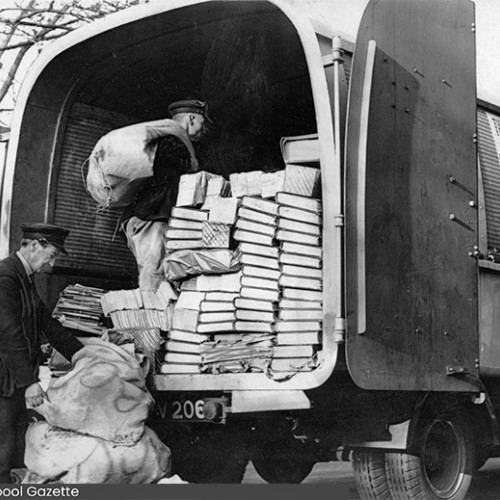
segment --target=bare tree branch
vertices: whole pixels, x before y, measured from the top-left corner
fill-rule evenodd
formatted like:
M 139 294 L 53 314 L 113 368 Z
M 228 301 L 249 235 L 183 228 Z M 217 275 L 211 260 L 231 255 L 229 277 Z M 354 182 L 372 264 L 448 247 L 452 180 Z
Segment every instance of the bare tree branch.
M 2 48 L 1 51 L 6 51 L 23 48 L 27 47 L 28 48 L 34 45 L 36 41 L 31 40 L 28 40 L 14 44 L 9 45 Z
M 28 4 L 23 6 L 18 1 L 15 6 L 0 8 L 0 62 L 0 69 L 7 70 L 0 87 L 0 102 L 5 98 L 16 79 L 16 75 L 23 58 L 30 48 L 44 42 L 59 38 L 74 29 L 102 17 L 148 0 L 96 0 L 93 5 L 84 5 L 78 0 L 67 0 L 66 3 L 46 0 L 30 0 Z M 13 60 L 6 69 L 3 55 L 12 51 L 17 51 Z
M 37 9 L 25 10 L 22 16 L 22 20 L 23 19 L 35 16 L 42 14 L 69 15 L 73 16 L 76 19 L 86 22 L 88 21 L 88 17 L 82 15 L 77 12 L 68 12 L 68 9 L 72 6 L 68 5 L 60 9 L 46 9 L 48 8 L 41 9 Z
M 15 30 L 12 30 L 8 36 L 5 42 L 7 44 L 11 42 L 9 41 L 13 38 L 15 31 Z M 30 2 L 27 7 L 30 8 L 36 3 L 36 0 L 30 0 Z M 22 14 L 18 14 L 18 19 L 20 18 Z
M 68 27 L 68 22 L 64 25 L 47 24 L 32 22 L 22 21 L 17 25 L 22 26 L 27 26 L 43 28 L 50 29 L 52 30 L 57 29 L 69 31 L 72 31 L 72 28 Z
M 17 71 L 25 54 L 33 43 L 31 45 L 27 45 L 21 48 L 15 58 L 11 65 L 6 77 L 2 83 L 0 87 L 0 103 L 4 99 L 15 77 Z
M 21 37 L 28 40 L 31 40 L 35 34 L 32 29 L 21 27 L 17 27 L 15 31 L 14 32 L 15 38 L 18 39 Z

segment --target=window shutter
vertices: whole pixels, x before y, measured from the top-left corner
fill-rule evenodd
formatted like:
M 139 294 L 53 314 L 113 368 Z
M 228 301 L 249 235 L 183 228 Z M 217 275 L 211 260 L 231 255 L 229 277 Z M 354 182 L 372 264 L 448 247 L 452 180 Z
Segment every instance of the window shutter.
M 62 146 L 60 167 L 57 173 L 57 185 L 55 189 L 54 216 L 54 223 L 62 226 L 70 230 L 66 246 L 69 256 L 58 260 L 58 266 L 77 269 L 104 276 L 134 276 L 138 273 L 135 259 L 127 247 L 123 235 L 119 234 L 119 220 L 122 209 L 108 209 L 99 211 L 96 203 L 85 188 L 84 179 L 86 172 L 85 163 L 100 137 L 112 130 L 139 121 L 129 117 L 77 103 L 73 105 L 66 127 Z
M 485 201 L 487 232 L 487 239 L 489 249 L 495 248 L 500 251 L 500 119 L 497 117 L 479 108 L 478 113 L 478 134 L 479 140 L 478 145 Z

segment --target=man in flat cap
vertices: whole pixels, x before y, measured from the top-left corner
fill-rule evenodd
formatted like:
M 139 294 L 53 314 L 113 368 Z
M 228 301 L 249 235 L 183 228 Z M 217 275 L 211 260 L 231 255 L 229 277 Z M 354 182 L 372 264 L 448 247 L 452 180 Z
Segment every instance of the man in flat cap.
M 39 383 L 39 370 L 40 346 L 48 341 L 52 346 L 70 361 L 75 352 L 83 347 L 79 340 L 71 336 L 59 322 L 51 317 L 50 313 L 39 297 L 33 281 L 34 274 L 40 272 L 45 265 L 52 265 L 60 253 L 66 253 L 64 246 L 65 239 L 69 231 L 59 226 L 40 223 L 22 224 L 23 236 L 19 250 L 0 262 L 0 483 L 11 483 L 10 470 L 22 466 L 24 441 L 24 434 L 26 426 L 26 404 L 33 408 L 41 405 L 46 395 Z
M 157 289 L 164 279 L 162 271 L 162 260 L 164 256 L 164 234 L 171 211 L 176 202 L 180 178 L 183 174 L 196 172 L 198 168 L 196 161 L 194 165 L 188 149 L 179 137 L 172 135 L 167 135 L 159 140 L 153 166 L 153 175 L 140 188 L 133 203 L 126 208 L 122 216 L 122 226 L 127 237 L 127 244 L 137 260 L 139 272 L 139 288 L 149 290 Z M 172 117 L 187 133 L 191 142 L 197 142 L 206 131 L 206 122 L 210 122 L 207 112 L 207 106 L 205 102 L 197 100 L 181 100 L 170 104 L 168 110 Z

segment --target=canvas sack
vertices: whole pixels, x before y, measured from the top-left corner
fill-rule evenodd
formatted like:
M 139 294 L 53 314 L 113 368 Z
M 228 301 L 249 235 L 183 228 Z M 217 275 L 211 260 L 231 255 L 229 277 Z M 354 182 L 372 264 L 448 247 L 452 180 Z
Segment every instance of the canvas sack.
M 191 157 L 191 167 L 194 172 L 198 170 L 198 164 L 190 138 L 185 129 L 177 122 L 171 119 L 153 121 L 135 124 L 111 131 L 98 140 L 89 158 L 89 164 L 86 179 L 86 188 L 91 195 L 101 208 L 114 207 L 124 207 L 133 201 L 137 189 L 146 178 L 153 176 L 153 165 L 157 147 L 158 139 L 167 135 L 173 135 L 182 140 L 188 150 Z
M 88 343 L 72 357 L 73 368 L 64 375 L 51 381 L 47 390 L 48 401 L 37 407 L 36 411 L 43 415 L 49 424 L 64 429 L 93 436 L 116 443 L 132 445 L 140 439 L 144 431 L 146 419 L 154 401 L 145 384 L 146 373 L 140 362 L 144 356 L 135 354 L 133 343 L 120 346 L 98 339 L 89 339 Z

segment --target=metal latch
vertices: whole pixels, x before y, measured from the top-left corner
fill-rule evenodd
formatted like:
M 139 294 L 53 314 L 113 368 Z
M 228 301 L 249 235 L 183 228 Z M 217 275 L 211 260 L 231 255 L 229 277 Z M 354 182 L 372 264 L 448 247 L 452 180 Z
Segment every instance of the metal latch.
M 469 372 L 465 366 L 452 366 L 448 365 L 446 368 L 446 374 L 450 376 L 453 375 L 464 375 L 469 373 Z
M 469 252 L 469 256 L 479 260 L 483 260 L 487 257 L 481 252 L 480 253 L 479 247 L 476 245 L 475 244 Z M 492 260 L 489 255 L 488 254 L 488 258 L 491 260 Z

